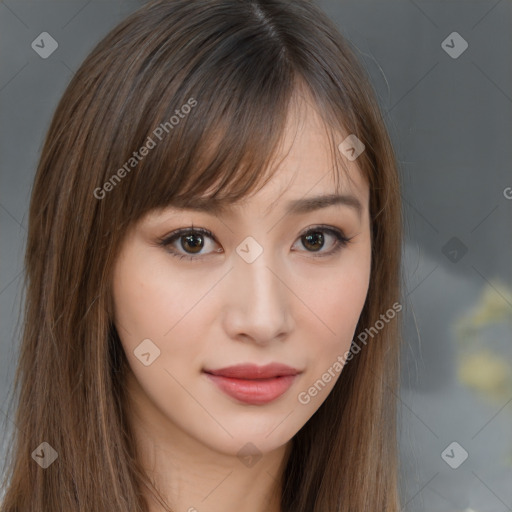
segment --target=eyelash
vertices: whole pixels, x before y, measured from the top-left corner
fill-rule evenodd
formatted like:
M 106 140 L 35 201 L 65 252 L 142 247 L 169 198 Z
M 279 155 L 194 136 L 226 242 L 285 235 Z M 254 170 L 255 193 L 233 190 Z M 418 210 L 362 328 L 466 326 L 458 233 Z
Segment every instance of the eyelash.
M 166 249 L 168 253 L 180 260 L 183 259 L 194 261 L 201 259 L 204 255 L 192 256 L 194 255 L 179 253 L 173 250 L 169 250 L 169 246 L 176 240 L 183 236 L 193 234 L 205 235 L 217 242 L 212 232 L 204 228 L 194 228 L 193 226 L 188 228 L 182 228 L 173 232 L 167 236 L 158 240 L 158 245 Z M 299 238 L 311 233 L 321 232 L 330 234 L 335 237 L 336 242 L 333 248 L 327 252 L 317 254 L 313 251 L 305 251 L 311 253 L 313 257 L 320 258 L 332 255 L 338 252 L 349 244 L 353 237 L 347 238 L 341 230 L 333 227 L 320 225 L 308 229 L 300 234 Z

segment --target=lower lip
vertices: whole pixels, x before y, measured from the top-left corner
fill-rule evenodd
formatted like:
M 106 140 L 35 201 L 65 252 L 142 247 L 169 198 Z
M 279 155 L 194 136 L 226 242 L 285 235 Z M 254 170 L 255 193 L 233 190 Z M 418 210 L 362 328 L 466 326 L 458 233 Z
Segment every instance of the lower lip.
M 234 378 L 230 378 L 211 374 L 206 374 L 224 393 L 241 402 L 252 405 L 260 405 L 269 403 L 281 396 L 290 388 L 297 375 L 291 375 L 266 379 L 250 380 Z

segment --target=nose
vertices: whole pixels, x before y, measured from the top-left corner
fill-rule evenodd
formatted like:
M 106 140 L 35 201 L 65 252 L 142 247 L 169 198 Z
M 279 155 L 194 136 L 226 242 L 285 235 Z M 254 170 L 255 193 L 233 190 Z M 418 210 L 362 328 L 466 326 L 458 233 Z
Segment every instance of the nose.
M 232 270 L 229 274 L 229 280 L 226 299 L 224 303 L 223 316 L 223 326 L 226 332 L 231 339 L 250 342 L 260 345 L 266 345 L 276 340 L 281 341 L 287 338 L 293 327 L 293 319 L 290 307 L 291 291 L 277 274 L 282 273 L 276 266 L 276 262 L 269 251 L 264 251 L 254 262 L 248 263 L 235 254 Z

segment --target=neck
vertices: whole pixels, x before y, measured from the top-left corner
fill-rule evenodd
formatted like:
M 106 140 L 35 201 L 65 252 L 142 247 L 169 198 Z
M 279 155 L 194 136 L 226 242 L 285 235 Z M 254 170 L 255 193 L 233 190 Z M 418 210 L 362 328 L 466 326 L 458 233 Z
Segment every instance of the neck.
M 168 506 L 162 505 L 148 488 L 145 493 L 150 512 L 225 512 L 231 510 L 242 510 L 246 512 L 282 512 L 280 507 L 282 484 L 282 477 L 291 446 L 291 442 L 261 456 L 260 460 L 243 460 L 235 454 L 227 454 L 215 450 L 192 437 L 162 416 L 145 402 L 140 400 L 132 400 L 129 409 L 129 422 L 133 429 L 142 465 L 155 488 Z

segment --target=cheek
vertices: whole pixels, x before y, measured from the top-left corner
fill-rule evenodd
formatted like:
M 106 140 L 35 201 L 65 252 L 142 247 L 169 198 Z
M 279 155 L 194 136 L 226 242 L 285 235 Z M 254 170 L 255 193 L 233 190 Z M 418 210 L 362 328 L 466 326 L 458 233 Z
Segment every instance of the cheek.
M 159 409 L 164 410 L 169 402 L 179 403 L 183 396 L 180 386 L 175 382 L 185 382 L 196 367 L 203 353 L 201 343 L 194 335 L 189 322 L 193 321 L 194 328 L 201 329 L 198 304 L 211 284 L 207 282 L 200 286 L 182 274 L 178 273 L 163 259 L 146 257 L 135 249 L 129 254 L 119 260 L 114 272 L 113 286 L 114 310 L 114 321 L 123 347 L 134 375 L 145 395 L 158 405 Z M 140 392 L 138 386 L 133 396 L 139 396 Z
M 338 347 L 350 343 L 366 300 L 369 285 L 370 273 L 370 256 L 367 251 L 351 255 L 344 264 L 328 271 L 322 276 L 316 276 L 315 283 L 308 282 L 307 301 L 324 326 L 322 338 L 327 346 L 333 345 Z
M 174 382 L 166 370 L 181 381 L 189 378 L 189 372 L 196 370 L 200 372 L 209 338 L 201 335 L 208 331 L 215 319 L 216 304 L 212 290 L 219 277 L 211 274 L 196 272 L 192 279 L 190 272 L 176 272 L 176 266 L 170 265 L 166 254 L 161 255 L 149 254 L 143 249 L 134 248 L 119 261 L 114 272 L 113 288 L 114 304 L 114 319 L 122 345 L 133 371 L 149 390 L 167 389 Z M 167 383 L 163 388 L 161 378 Z M 159 382 L 154 381 L 158 373 Z M 148 361 L 150 366 L 143 366 Z M 150 356 L 142 356 L 149 352 Z
M 113 291 L 115 308 L 115 320 L 129 337 L 140 342 L 143 338 L 154 338 L 163 341 L 171 338 L 181 322 L 200 300 L 204 287 L 190 281 L 185 274 L 172 271 L 172 266 L 165 263 L 165 258 L 155 258 L 151 260 L 136 253 L 119 262 L 114 273 Z
M 115 308 L 114 312 L 115 320 L 123 339 L 130 340 L 130 344 L 145 338 L 151 338 L 160 337 L 168 322 L 164 321 L 166 308 L 172 311 L 169 300 L 173 293 L 172 287 L 164 287 L 162 281 L 158 281 L 146 273 L 144 265 L 135 265 L 128 260 L 122 262 L 115 271 L 113 290 Z
M 368 249 L 349 256 L 343 264 L 321 276 L 317 275 L 314 283 L 308 282 L 307 304 L 315 314 L 308 311 L 307 316 L 303 316 L 303 327 L 308 333 L 305 339 L 309 356 L 310 370 L 307 380 L 308 384 L 313 383 L 328 371 L 332 372 L 321 394 L 325 398 L 329 391 L 334 385 L 341 372 L 340 361 L 345 361 L 345 354 L 350 348 L 360 316 L 366 300 L 369 283 L 371 267 L 370 253 Z M 311 339 L 315 340 L 313 352 L 311 348 Z M 319 402 L 315 399 L 316 407 Z
M 308 295 L 309 303 L 315 305 L 318 316 L 310 315 L 308 319 L 304 319 L 304 330 L 309 331 L 305 339 L 304 353 L 308 355 L 308 370 L 304 377 L 297 399 L 306 414 L 310 416 L 317 410 L 329 394 L 340 376 L 346 362 L 346 355 L 351 346 L 357 324 L 366 299 L 369 280 L 369 265 L 362 264 L 352 266 L 352 272 L 341 272 L 331 276 L 325 285 L 314 288 L 314 293 Z

